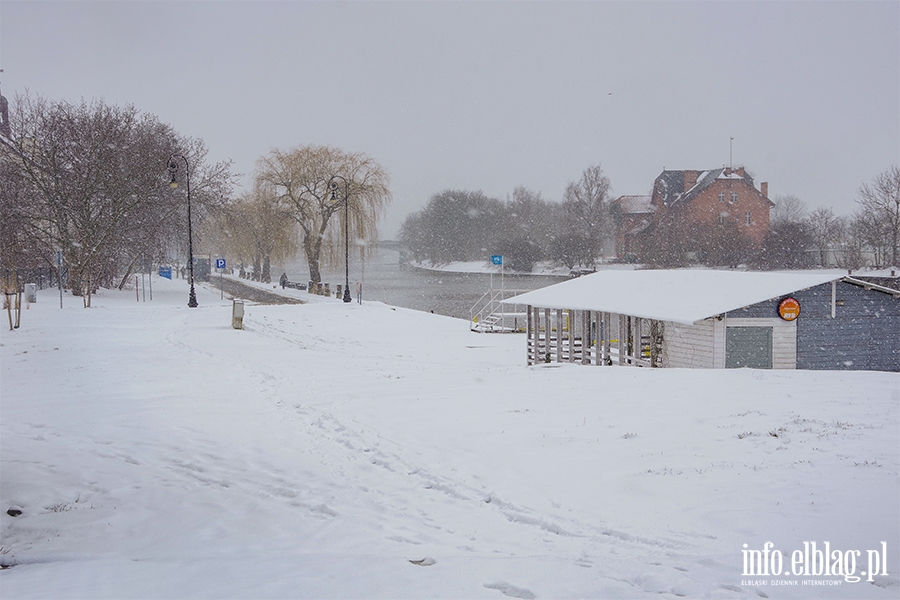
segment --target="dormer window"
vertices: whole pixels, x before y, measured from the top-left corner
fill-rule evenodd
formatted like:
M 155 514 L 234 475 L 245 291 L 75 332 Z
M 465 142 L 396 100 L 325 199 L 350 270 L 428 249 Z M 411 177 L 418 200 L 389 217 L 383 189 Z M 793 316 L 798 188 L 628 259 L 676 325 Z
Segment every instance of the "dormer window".
M 725 201 L 725 192 L 723 191 L 721 192 L 719 192 L 718 198 L 720 203 L 721 202 L 724 203 Z

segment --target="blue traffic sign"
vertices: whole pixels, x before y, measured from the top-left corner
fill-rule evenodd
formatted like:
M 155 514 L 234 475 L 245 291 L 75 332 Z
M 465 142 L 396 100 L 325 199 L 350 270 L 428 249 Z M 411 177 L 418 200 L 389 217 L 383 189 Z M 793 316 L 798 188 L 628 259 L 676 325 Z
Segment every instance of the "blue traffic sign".
M 217 258 L 215 264 L 215 268 L 220 269 L 225 269 L 226 267 L 226 259 L 222 258 Z
M 497 265 L 502 265 L 503 263 L 503 256 L 501 255 L 493 255 L 492 254 L 491 259 L 492 264 Z

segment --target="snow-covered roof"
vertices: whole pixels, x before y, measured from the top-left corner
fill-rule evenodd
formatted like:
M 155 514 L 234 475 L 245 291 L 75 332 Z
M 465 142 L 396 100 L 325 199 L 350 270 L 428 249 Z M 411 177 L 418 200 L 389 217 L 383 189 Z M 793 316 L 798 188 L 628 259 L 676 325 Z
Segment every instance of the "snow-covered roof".
M 543 307 L 601 311 L 680 323 L 691 324 L 713 316 L 829 282 L 841 279 L 842 275 L 833 272 L 813 273 L 719 271 L 713 270 L 643 270 L 631 271 L 607 270 L 584 276 L 540 289 L 508 299 L 506 303 Z
M 614 202 L 618 204 L 623 214 L 646 214 L 654 212 L 655 208 L 651 203 L 651 195 L 624 195 L 617 198 Z

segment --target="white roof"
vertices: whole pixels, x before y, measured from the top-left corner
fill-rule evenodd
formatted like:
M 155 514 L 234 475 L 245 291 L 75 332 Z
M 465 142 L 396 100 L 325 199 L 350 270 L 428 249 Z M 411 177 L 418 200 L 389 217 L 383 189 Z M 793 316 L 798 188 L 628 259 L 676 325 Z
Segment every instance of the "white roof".
M 623 213 L 628 214 L 643 214 L 655 212 L 655 208 L 651 203 L 652 196 L 648 195 L 623 195 L 616 199 Z
M 812 273 L 719 271 L 713 270 L 638 270 L 634 271 L 606 270 L 566 281 L 517 296 L 503 301 L 512 304 L 524 304 L 538 307 L 601 311 L 659 320 L 691 324 L 722 313 L 843 278 L 834 272 Z

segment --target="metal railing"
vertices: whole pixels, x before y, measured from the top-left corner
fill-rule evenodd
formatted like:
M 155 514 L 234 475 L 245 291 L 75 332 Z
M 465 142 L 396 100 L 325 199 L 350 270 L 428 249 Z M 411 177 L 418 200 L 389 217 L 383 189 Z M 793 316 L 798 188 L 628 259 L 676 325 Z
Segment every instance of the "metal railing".
M 527 305 L 509 304 L 500 303 L 501 301 L 532 290 L 500 289 L 490 289 L 476 302 L 470 310 L 470 330 L 482 333 L 520 333 L 526 331 Z

